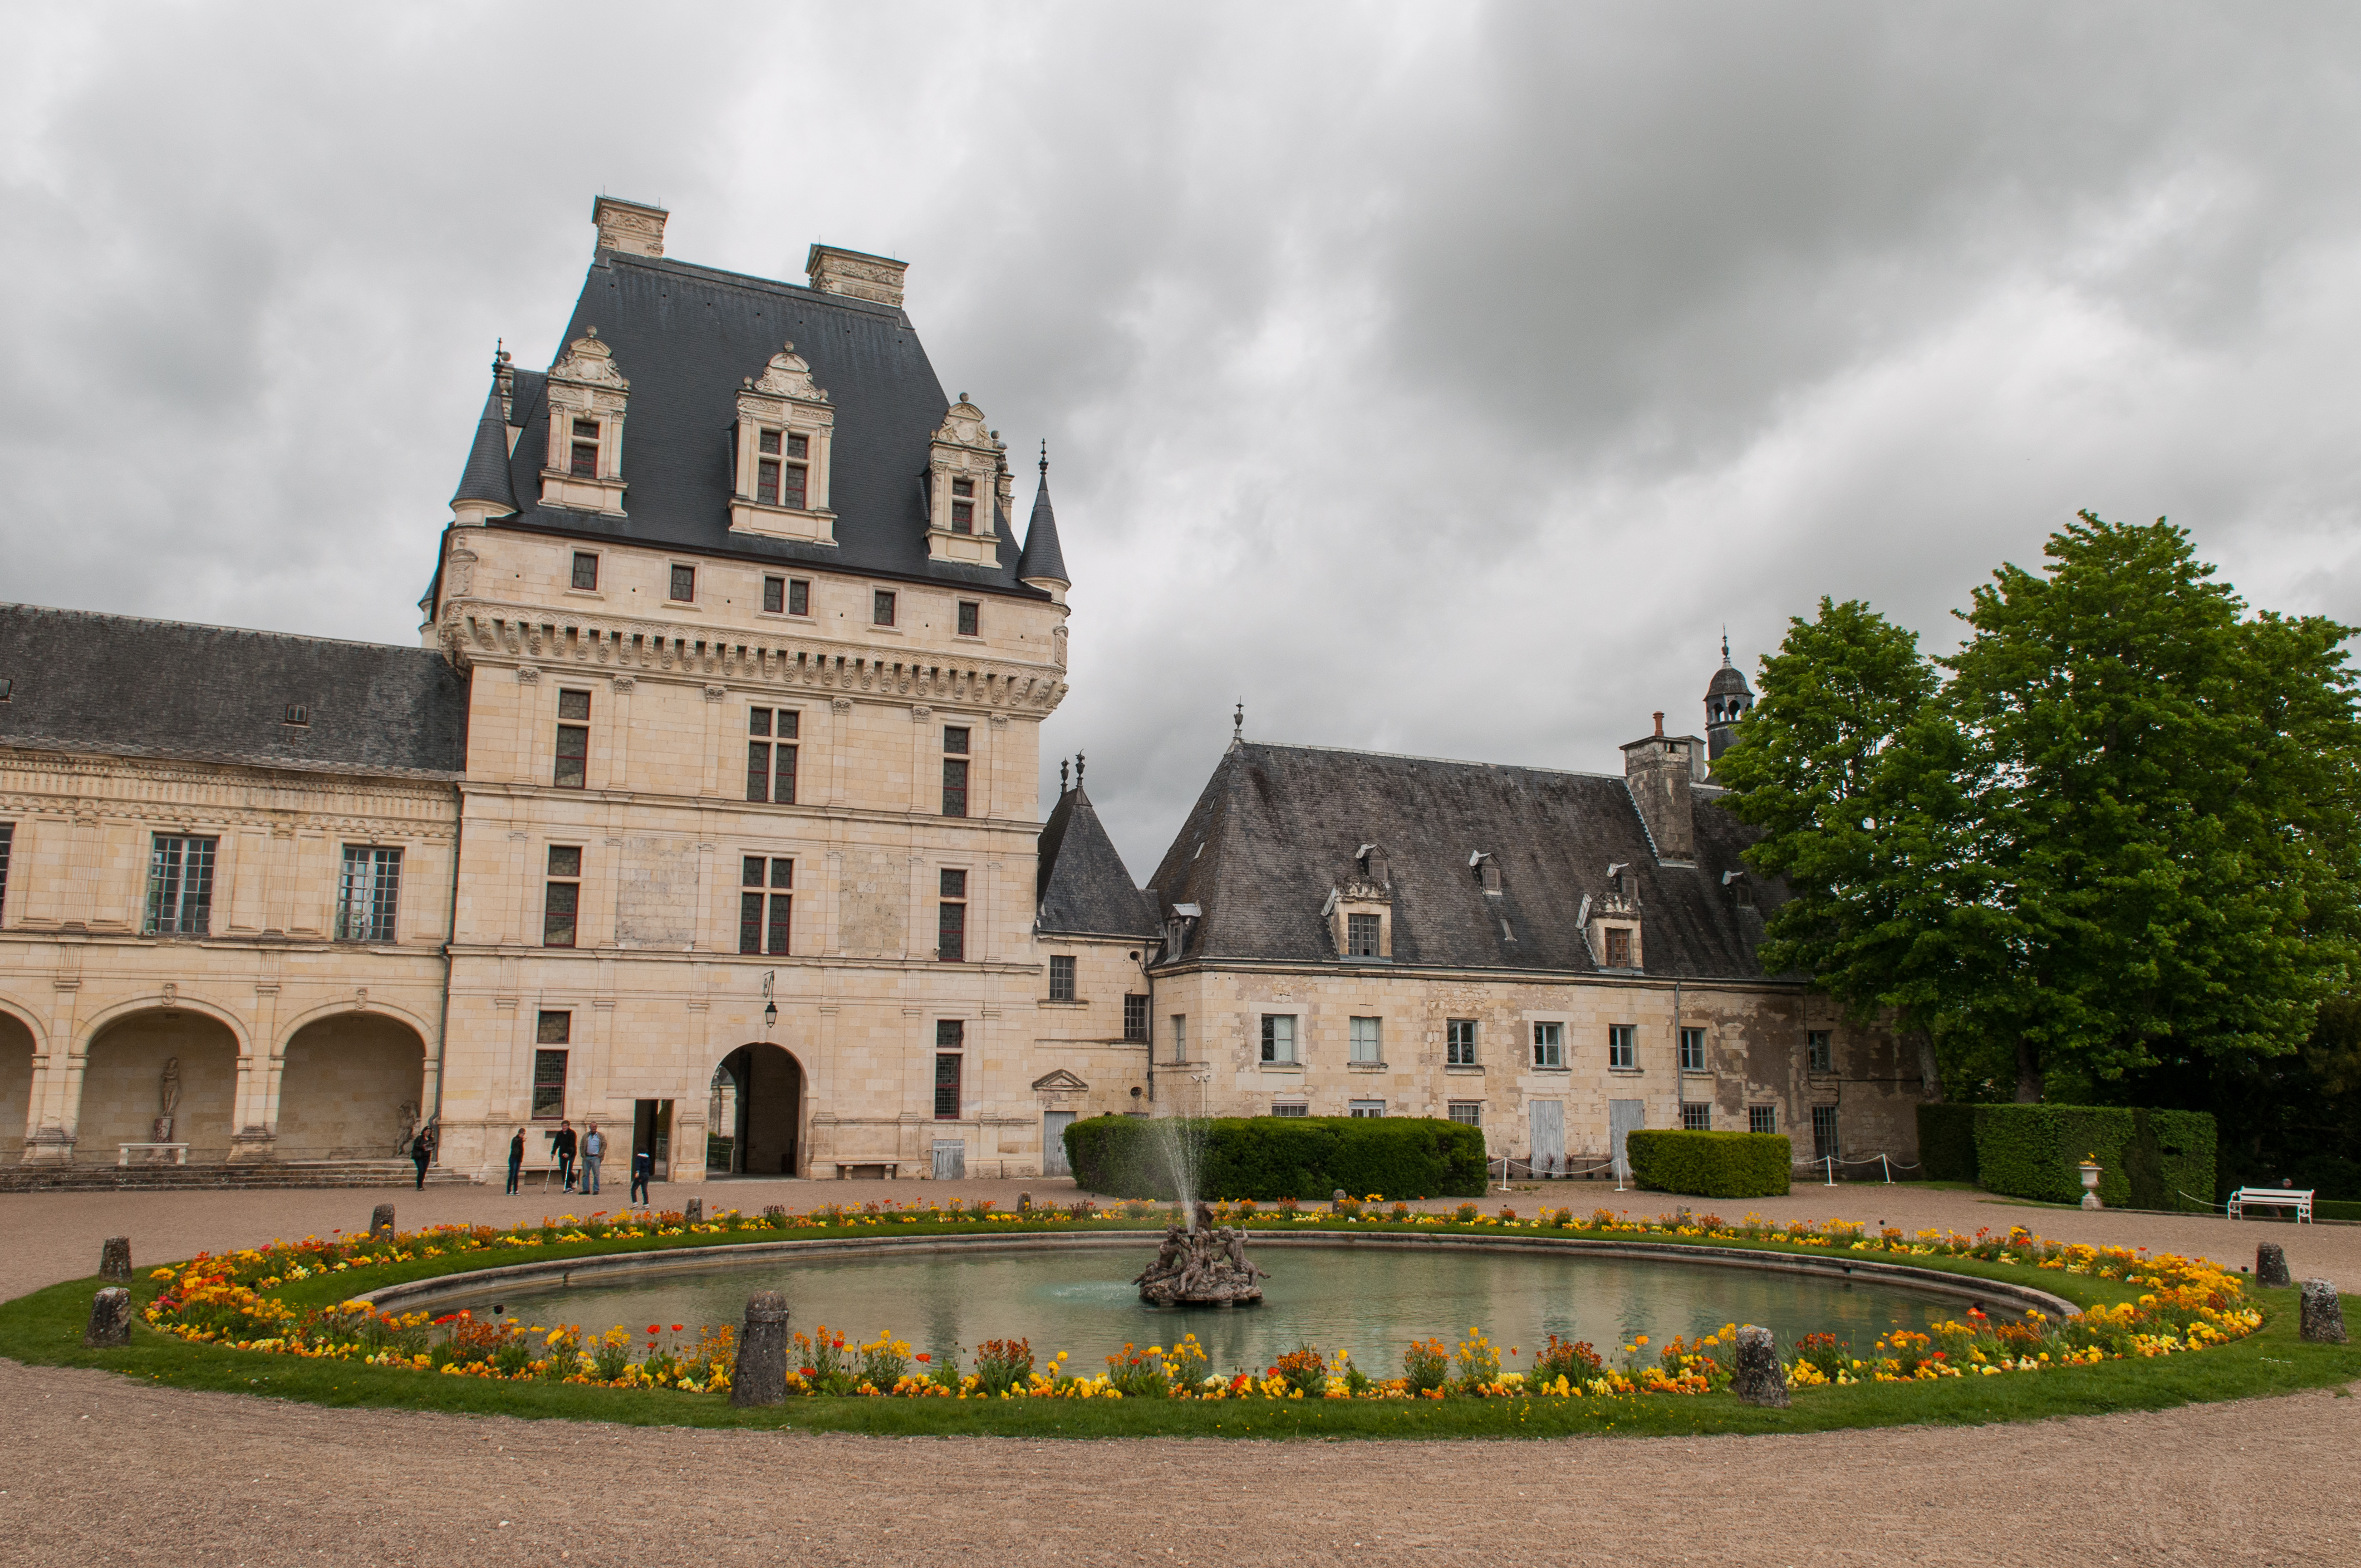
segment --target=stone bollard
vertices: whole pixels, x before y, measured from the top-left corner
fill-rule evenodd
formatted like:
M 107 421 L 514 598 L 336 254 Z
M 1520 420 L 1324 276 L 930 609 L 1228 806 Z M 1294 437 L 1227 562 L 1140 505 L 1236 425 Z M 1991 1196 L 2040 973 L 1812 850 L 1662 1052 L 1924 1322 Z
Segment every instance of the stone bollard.
M 2333 1282 L 2323 1278 L 2312 1278 L 2301 1282 L 2300 1303 L 2301 1340 L 2312 1343 L 2345 1343 L 2347 1339 L 2339 1297 Z
M 103 1243 L 99 1271 L 100 1277 L 113 1281 L 127 1282 L 132 1278 L 129 1238 L 118 1236 L 105 1239 Z
M 1774 1335 L 1768 1329 L 1749 1325 L 1739 1329 L 1736 1362 L 1731 1391 L 1742 1402 L 1771 1408 L 1788 1408 L 1791 1401 L 1783 1368 L 1777 1358 Z
M 767 1406 L 785 1401 L 789 1310 L 782 1293 L 765 1290 L 752 1296 L 747 1304 L 731 1376 L 730 1401 L 735 1407 Z
M 2255 1279 L 2258 1286 L 2285 1287 L 2292 1283 L 2282 1247 L 2279 1244 L 2263 1243 L 2258 1245 L 2255 1268 Z
M 370 1240 L 390 1239 L 393 1236 L 395 1229 L 395 1205 L 389 1203 L 379 1203 L 373 1208 L 368 1233 Z
M 1020 1192 L 1016 1207 L 1019 1215 L 1029 1215 L 1032 1209 L 1032 1195 L 1028 1192 Z
M 684 1225 L 692 1225 L 703 1223 L 704 1217 L 703 1204 L 701 1198 L 690 1198 L 686 1201 L 684 1212 Z
M 1347 1194 L 1344 1189 L 1340 1188 L 1334 1190 L 1332 1195 L 1332 1202 L 1339 1204 L 1344 1203 L 1347 1199 Z
M 128 1290 L 125 1287 L 114 1286 L 100 1289 L 94 1296 L 83 1341 L 86 1348 L 106 1348 L 125 1346 L 129 1343 L 131 1324 L 131 1303 Z

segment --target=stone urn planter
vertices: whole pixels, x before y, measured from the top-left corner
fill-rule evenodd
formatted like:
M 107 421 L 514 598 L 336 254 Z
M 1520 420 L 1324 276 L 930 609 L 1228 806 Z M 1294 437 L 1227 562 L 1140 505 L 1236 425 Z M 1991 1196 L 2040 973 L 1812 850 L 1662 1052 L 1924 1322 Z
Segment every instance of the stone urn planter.
M 2095 1162 L 2087 1159 L 2078 1167 L 2084 1192 L 2081 1206 L 2087 1210 L 2100 1210 L 2104 1207 L 2097 1190 L 2103 1168 Z

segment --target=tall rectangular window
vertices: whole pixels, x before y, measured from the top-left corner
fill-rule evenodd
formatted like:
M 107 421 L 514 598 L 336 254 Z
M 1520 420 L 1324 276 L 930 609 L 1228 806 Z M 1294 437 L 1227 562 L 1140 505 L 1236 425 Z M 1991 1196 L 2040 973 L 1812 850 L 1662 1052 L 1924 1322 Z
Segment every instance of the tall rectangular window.
M 1607 968 L 1626 969 L 1632 967 L 1631 933 L 1628 927 L 1608 927 L 1605 932 L 1606 955 L 1605 963 Z
M 1564 1023 L 1555 1021 L 1536 1021 L 1532 1026 L 1532 1066 L 1547 1068 L 1565 1067 L 1564 1047 Z
M 792 926 L 794 860 L 782 857 L 741 856 L 741 884 L 739 952 L 742 954 L 789 954 Z
M 675 602 L 693 602 L 695 598 L 696 570 L 693 566 L 675 564 L 669 569 L 669 598 Z
M 807 434 L 774 429 L 759 430 L 755 499 L 759 503 L 799 510 L 806 508 L 808 487 L 809 438 Z
M 1683 1130 L 1691 1131 L 1711 1131 L 1710 1102 L 1684 1102 L 1681 1106 Z
M 873 625 L 890 627 L 895 625 L 896 607 L 896 596 L 893 591 L 879 589 L 873 592 Z
M 1355 1016 L 1348 1019 L 1350 1061 L 1362 1064 L 1381 1064 L 1383 1059 L 1381 1018 L 1374 1016 Z
M 334 933 L 336 939 L 390 943 L 395 940 L 401 852 L 399 848 L 346 845 Z
M 572 554 L 570 587 L 576 590 L 595 591 L 598 584 L 599 557 L 596 553 L 577 551 Z
M 970 728 L 952 726 L 943 729 L 942 801 L 941 815 L 964 817 L 968 813 Z
M 1753 1105 L 1749 1107 L 1750 1131 L 1756 1134 L 1774 1134 L 1778 1131 L 1776 1107 L 1772 1105 Z
M 1075 959 L 1069 955 L 1052 955 L 1049 961 L 1049 1000 L 1057 1002 L 1073 1002 L 1076 996 L 1076 974 Z
M 1448 1102 L 1447 1109 L 1448 1119 L 1455 1123 L 1472 1126 L 1481 1126 L 1481 1103 L 1477 1102 L 1455 1101 Z
M 0 921 L 5 921 L 5 897 L 10 856 L 13 839 L 14 823 L 0 823 Z
M 767 613 L 783 613 L 785 607 L 785 578 L 767 576 L 763 579 L 763 610 Z
M 1838 1106 L 1831 1104 L 1814 1105 L 1811 1110 L 1815 1153 L 1814 1157 L 1819 1159 L 1840 1157 L 1838 1135 Z
M 959 1120 L 961 1113 L 964 1025 L 961 1020 L 939 1020 L 937 1025 L 934 1113 L 938 1120 Z
M 581 788 L 586 787 L 591 695 L 588 690 L 561 689 L 558 695 L 558 716 L 553 783 L 559 787 Z
M 1260 1061 L 1267 1063 L 1293 1063 L 1297 1061 L 1297 1019 L 1295 1015 L 1264 1014 L 1261 1019 Z
M 971 535 L 974 531 L 974 480 L 961 477 L 951 480 L 951 532 Z
M 1172 1060 L 1176 1063 L 1187 1063 L 1188 1057 L 1187 1018 L 1185 1014 L 1174 1014 L 1170 1016 L 1172 1048 Z
M 807 579 L 791 578 L 787 581 L 786 613 L 795 616 L 808 616 L 810 612 L 809 601 L 810 583 Z
M 980 635 L 980 601 L 960 600 L 957 606 L 957 635 L 973 637 Z
M 1831 1032 L 1828 1030 L 1809 1030 L 1806 1038 L 1806 1064 L 1808 1071 L 1821 1073 L 1832 1072 Z
M 573 477 L 597 477 L 598 469 L 599 423 L 593 420 L 577 419 L 572 422 L 572 433 L 569 472 Z
M 946 962 L 963 962 L 966 916 L 967 872 L 946 869 L 939 872 L 938 959 Z
M 570 1041 L 570 1012 L 544 1011 L 538 1014 L 533 1069 L 532 1120 L 560 1120 L 566 1115 L 566 1094 L 569 1052 L 563 1047 Z
M 203 936 L 209 933 L 210 897 L 217 841 L 216 838 L 157 834 L 153 837 L 146 924 L 148 934 Z
M 1347 957 L 1378 957 L 1379 952 L 1380 916 L 1374 914 L 1350 914 L 1346 916 L 1347 929 Z
M 1680 1069 L 1686 1072 L 1702 1072 L 1707 1070 L 1706 1055 L 1706 1031 L 1703 1027 L 1684 1026 L 1680 1031 Z
M 547 881 L 545 886 L 544 947 L 570 948 L 576 946 L 583 850 L 580 847 L 550 846 L 547 854 Z
M 746 797 L 748 801 L 795 804 L 796 797 L 796 773 L 798 759 L 799 713 L 794 708 L 750 707 L 746 783 Z
M 1146 994 L 1127 993 L 1123 998 L 1124 1039 L 1127 1043 L 1147 1043 L 1148 1039 L 1148 998 Z
M 1471 1067 L 1477 1065 L 1477 1021 L 1471 1019 L 1449 1019 L 1446 1024 L 1446 1066 Z
M 1610 1069 L 1629 1069 L 1637 1068 L 1636 1057 L 1635 1025 L 1609 1025 L 1609 1065 Z

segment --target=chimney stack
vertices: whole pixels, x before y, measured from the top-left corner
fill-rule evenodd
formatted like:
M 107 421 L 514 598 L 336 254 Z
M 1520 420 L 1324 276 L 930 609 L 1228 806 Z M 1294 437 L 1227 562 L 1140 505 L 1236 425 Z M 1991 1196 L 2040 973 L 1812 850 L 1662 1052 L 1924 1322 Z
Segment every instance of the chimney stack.
M 593 218 L 598 231 L 598 247 L 625 254 L 661 258 L 664 254 L 663 240 L 668 212 L 662 208 L 600 195 L 594 202 Z
M 906 262 L 814 243 L 807 255 L 807 267 L 809 286 L 818 291 L 858 298 L 900 309 L 904 301 L 904 276 L 908 267 Z
M 1695 737 L 1664 735 L 1661 712 L 1655 716 L 1655 734 L 1624 746 L 1627 787 L 1651 837 L 1660 863 L 1694 863 L 1697 850 L 1691 784 L 1702 743 Z

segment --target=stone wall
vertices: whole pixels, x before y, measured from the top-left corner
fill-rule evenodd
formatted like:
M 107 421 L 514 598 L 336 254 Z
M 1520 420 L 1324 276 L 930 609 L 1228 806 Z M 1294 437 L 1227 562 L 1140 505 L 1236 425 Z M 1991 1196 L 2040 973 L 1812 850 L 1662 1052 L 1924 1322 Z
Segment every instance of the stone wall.
M 197 1014 L 152 1012 L 137 1014 L 102 1030 L 91 1043 L 83 1075 L 74 1156 L 77 1164 L 115 1164 L 123 1142 L 151 1142 L 164 1069 L 169 1058 L 177 1058 L 181 1086 L 171 1141 L 188 1144 L 190 1163 L 222 1163 L 230 1157 L 238 1081 L 238 1053 L 235 1037 L 224 1025 Z
M 320 1021 L 299 1030 L 287 1044 L 280 1082 L 275 1155 L 279 1159 L 392 1158 L 422 1113 L 425 1049 L 416 1032 L 398 1020 L 355 1013 Z

